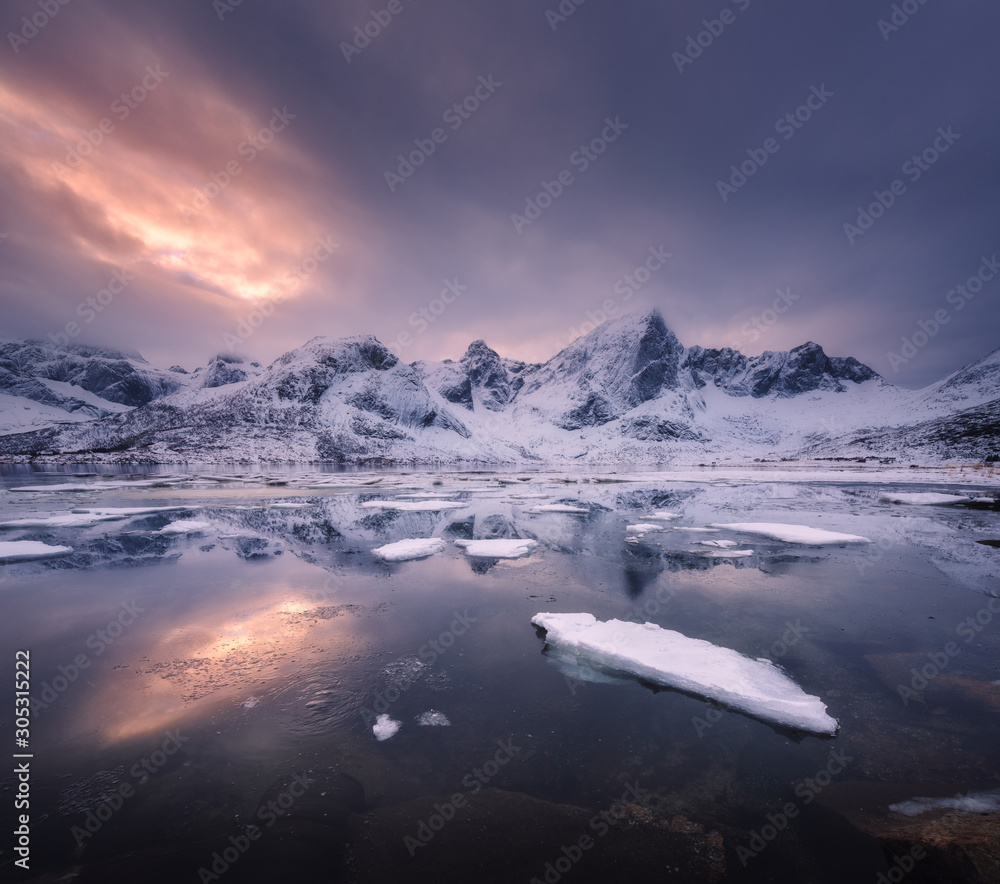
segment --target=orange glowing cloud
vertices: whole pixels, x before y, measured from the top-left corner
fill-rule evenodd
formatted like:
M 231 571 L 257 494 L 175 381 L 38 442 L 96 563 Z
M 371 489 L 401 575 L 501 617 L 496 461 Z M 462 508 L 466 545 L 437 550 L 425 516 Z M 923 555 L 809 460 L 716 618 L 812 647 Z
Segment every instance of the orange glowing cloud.
M 114 61 L 120 75 L 103 79 L 132 84 L 118 93 L 106 91 L 103 82 L 84 97 L 50 82 L 16 87 L 0 74 L 0 167 L 30 192 L 33 204 L 46 206 L 54 227 L 53 239 L 88 260 L 121 267 L 151 283 L 181 285 L 200 291 L 202 298 L 246 300 L 291 297 L 309 273 L 294 269 L 306 258 L 306 272 L 330 258 L 339 246 L 337 231 L 320 214 L 310 193 L 324 171 L 297 146 L 294 135 L 296 114 L 293 108 L 257 106 L 233 98 L 187 61 L 176 66 L 139 48 Z M 103 105 L 93 99 L 94 93 L 106 96 Z

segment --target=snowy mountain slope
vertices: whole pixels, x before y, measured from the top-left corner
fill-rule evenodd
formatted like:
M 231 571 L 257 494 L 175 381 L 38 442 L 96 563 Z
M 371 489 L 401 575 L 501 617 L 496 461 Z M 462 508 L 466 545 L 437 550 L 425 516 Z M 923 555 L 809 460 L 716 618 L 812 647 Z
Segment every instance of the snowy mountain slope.
M 16 372 L 0 362 L 0 394 L 24 395 L 34 408 L 61 409 L 97 419 L 0 436 L 0 456 L 9 459 L 94 459 L 165 462 L 189 461 L 482 462 L 566 461 L 639 463 L 814 456 L 919 456 L 933 460 L 980 457 L 997 446 L 997 403 L 987 400 L 1000 374 L 1000 350 L 922 392 L 899 389 L 853 358 L 830 357 L 812 341 L 785 353 L 766 352 L 753 358 L 729 349 L 684 348 L 656 310 L 605 323 L 540 365 L 507 360 L 479 340 L 457 361 L 402 363 L 374 337 L 316 338 L 265 368 L 222 355 L 195 372 L 153 370 L 137 356 L 107 351 L 81 353 L 38 345 L 3 345 L 31 356 Z M 130 377 L 133 390 L 160 382 L 173 390 L 121 414 L 98 414 L 104 390 L 121 393 Z M 51 381 L 48 375 L 95 378 L 103 369 L 109 382 L 77 404 L 68 399 L 71 381 Z M 39 426 L 14 415 L 4 400 L 0 407 L 11 414 L 11 428 Z M 124 374 L 116 382 L 109 362 Z

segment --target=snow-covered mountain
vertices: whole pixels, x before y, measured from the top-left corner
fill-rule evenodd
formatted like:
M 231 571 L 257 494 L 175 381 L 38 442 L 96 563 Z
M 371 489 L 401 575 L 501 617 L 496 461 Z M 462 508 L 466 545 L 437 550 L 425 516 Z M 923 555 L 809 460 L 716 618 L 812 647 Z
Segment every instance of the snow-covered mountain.
M 323 461 L 362 463 L 568 461 L 634 463 L 789 457 L 887 456 L 928 460 L 980 460 L 997 450 L 1000 421 L 1000 350 L 923 391 L 899 389 L 853 358 L 829 357 L 815 342 L 750 358 L 732 349 L 684 348 L 656 310 L 605 323 L 540 365 L 503 358 L 482 341 L 474 341 L 458 361 L 403 363 L 374 337 L 316 338 L 265 367 L 222 356 L 194 372 L 155 369 L 135 354 L 81 347 L 54 348 L 44 344 L 5 344 L 0 350 L 0 408 L 8 434 L 0 437 L 0 458 L 9 459 L 188 462 Z M 36 428 L 61 413 L 63 420 L 30 432 L 9 432 L 29 426 L 7 418 L 22 408 L 37 415 Z

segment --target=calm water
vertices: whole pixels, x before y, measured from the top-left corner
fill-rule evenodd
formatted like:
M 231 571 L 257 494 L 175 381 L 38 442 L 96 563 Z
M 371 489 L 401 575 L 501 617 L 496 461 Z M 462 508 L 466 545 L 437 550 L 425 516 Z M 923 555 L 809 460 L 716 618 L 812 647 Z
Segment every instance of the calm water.
M 102 467 L 43 473 L 8 467 L 2 477 L 0 521 L 117 507 L 185 507 L 78 527 L 5 528 L 0 540 L 36 540 L 73 547 L 70 556 L 3 567 L 0 641 L 13 683 L 16 650 L 31 651 L 31 874 L 75 872 L 79 881 L 198 880 L 232 845 L 223 880 L 256 880 L 280 869 L 305 880 L 406 880 L 429 880 L 424 849 L 407 850 L 402 835 L 415 836 L 427 803 L 481 786 L 596 813 L 619 802 L 628 786 L 647 823 L 683 817 L 723 836 L 730 881 L 871 880 L 888 868 L 880 852 L 840 819 L 840 805 L 863 793 L 869 813 L 889 815 L 888 803 L 920 795 L 951 795 L 1000 787 L 1000 616 L 989 613 L 990 592 L 1000 593 L 995 550 L 976 541 L 1000 538 L 1000 514 L 993 508 L 893 506 L 879 501 L 880 492 L 944 489 L 845 480 L 784 482 L 718 476 L 675 481 L 661 473 L 598 477 L 556 473 L 245 473 L 240 481 L 163 471 L 143 476 Z M 835 739 L 792 733 L 691 696 L 622 679 L 586 682 L 549 655 L 529 620 L 538 611 L 587 611 L 598 617 L 643 620 L 780 664 L 805 691 L 820 696 L 842 727 Z M 806 547 L 734 534 L 667 531 L 627 544 L 624 529 L 655 509 L 682 515 L 672 526 L 702 528 L 715 521 L 791 522 L 863 535 L 879 542 L 870 546 Z M 529 536 L 539 542 L 531 556 L 507 561 L 469 559 L 452 539 Z M 444 537 L 445 552 L 419 561 L 381 564 L 370 550 L 397 539 Z M 778 841 L 750 859 L 736 852 L 788 801 L 801 811 Z M 695 541 L 733 537 L 754 555 L 732 560 L 707 558 Z M 462 504 L 440 512 L 400 512 L 363 503 L 432 499 Z M 552 816 L 535 802 L 534 842 L 556 859 L 565 841 L 536 822 Z M 959 651 L 915 691 L 911 669 L 924 667 L 951 642 Z M 520 810 L 493 818 L 491 836 L 500 846 L 518 828 Z M 209 523 L 195 535 L 166 536 L 159 530 L 180 518 Z M 31 880 L 16 868 L 9 835 L 1 846 L 4 880 Z M 375 715 L 385 712 L 402 727 L 384 742 L 372 735 Z M 585 507 L 587 514 L 529 512 L 551 502 Z M 444 713 L 450 727 L 421 726 L 416 719 L 429 710 Z M 11 491 L 13 487 L 66 483 L 87 490 Z M 585 855 L 565 879 L 592 880 Z M 8 701 L 0 722 L 12 745 L 15 721 Z M 17 784 L 9 775 L 1 783 L 8 814 Z M 394 835 L 383 843 L 360 835 L 365 826 Z M 444 831 L 457 840 L 463 822 Z

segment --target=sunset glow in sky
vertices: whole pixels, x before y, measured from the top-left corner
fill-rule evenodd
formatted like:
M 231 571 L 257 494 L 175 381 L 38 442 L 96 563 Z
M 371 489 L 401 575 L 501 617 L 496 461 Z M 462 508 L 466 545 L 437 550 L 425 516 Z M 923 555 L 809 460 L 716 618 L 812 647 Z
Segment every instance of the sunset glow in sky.
M 1000 9 L 986 4 L 915 3 L 912 15 L 871 2 L 771 4 L 750 0 L 668 4 L 553 3 L 371 2 L 255 4 L 70 0 L 50 15 L 37 2 L 13 1 L 0 14 L 0 336 L 102 344 L 138 351 L 157 364 L 203 365 L 267 298 L 274 311 L 241 346 L 244 353 L 265 363 L 316 335 L 375 334 L 408 361 L 459 357 L 479 337 L 503 354 L 539 362 L 606 316 L 657 306 L 685 345 L 734 346 L 751 355 L 815 340 L 832 355 L 853 355 L 905 387 L 927 384 L 1000 346 L 1000 279 L 985 279 L 973 298 L 950 297 L 1000 250 L 997 97 Z M 889 358 L 922 329 L 928 341 L 906 362 Z M 462 292 L 437 311 L 450 280 Z

